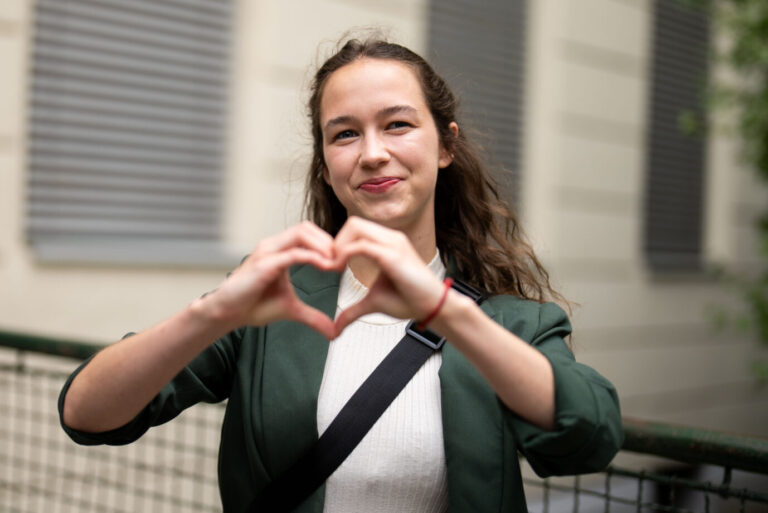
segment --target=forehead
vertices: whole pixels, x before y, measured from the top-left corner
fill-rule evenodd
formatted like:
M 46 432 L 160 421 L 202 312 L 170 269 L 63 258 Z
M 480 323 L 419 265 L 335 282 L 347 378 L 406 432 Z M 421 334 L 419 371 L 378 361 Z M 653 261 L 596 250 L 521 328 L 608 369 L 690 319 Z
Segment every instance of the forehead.
M 427 108 L 420 82 L 415 71 L 408 65 L 395 60 L 385 59 L 362 58 L 340 68 L 331 75 L 325 85 L 320 102 L 320 121 L 340 115 L 349 115 L 361 109 L 379 110 L 394 105 L 408 105 L 420 111 Z

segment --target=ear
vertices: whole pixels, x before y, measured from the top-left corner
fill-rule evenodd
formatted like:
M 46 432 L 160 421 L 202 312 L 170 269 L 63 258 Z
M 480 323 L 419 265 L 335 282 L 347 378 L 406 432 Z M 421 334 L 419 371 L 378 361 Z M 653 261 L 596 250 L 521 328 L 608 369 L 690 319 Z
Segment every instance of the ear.
M 331 186 L 328 169 L 326 166 L 323 166 L 323 178 L 327 185 Z
M 447 167 L 453 162 L 454 156 L 452 152 L 445 148 L 444 144 L 440 143 L 440 149 L 438 163 L 438 168 L 442 169 Z M 449 125 L 449 129 L 453 135 L 453 139 L 457 138 L 459 132 L 459 128 L 456 122 L 451 122 Z

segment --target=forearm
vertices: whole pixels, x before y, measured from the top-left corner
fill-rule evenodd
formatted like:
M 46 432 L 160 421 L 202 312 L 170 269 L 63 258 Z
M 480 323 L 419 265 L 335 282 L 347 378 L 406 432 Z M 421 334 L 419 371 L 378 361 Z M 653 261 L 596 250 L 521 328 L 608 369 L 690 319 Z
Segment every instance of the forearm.
M 215 291 L 195 301 L 185 309 L 154 327 L 106 348 L 95 356 L 72 381 L 64 399 L 62 419 L 66 426 L 84 432 L 101 432 L 121 427 L 136 416 L 190 361 L 216 340 L 240 326 L 258 326 L 285 319 L 301 322 L 331 338 L 334 332 L 333 321 L 321 311 L 300 301 L 296 296 L 288 274 L 289 267 L 299 264 L 310 264 L 322 270 L 336 270 L 337 265 L 333 258 L 333 240 L 326 232 L 306 221 L 261 242 Z
M 506 406 L 523 418 L 544 429 L 553 429 L 555 420 L 555 400 L 554 377 L 551 366 L 546 357 L 529 344 L 514 335 L 488 317 L 477 305 L 468 298 L 452 290 L 438 315 L 430 324 L 429 328 L 444 336 L 476 367 Z
M 214 341 L 228 332 L 232 327 L 208 313 L 203 300 L 199 300 L 173 316 L 145 331 L 129 337 L 102 350 L 89 362 L 73 380 L 64 400 L 63 422 L 71 428 L 87 432 L 102 432 L 120 427 L 135 417 L 170 380 L 188 363 Z

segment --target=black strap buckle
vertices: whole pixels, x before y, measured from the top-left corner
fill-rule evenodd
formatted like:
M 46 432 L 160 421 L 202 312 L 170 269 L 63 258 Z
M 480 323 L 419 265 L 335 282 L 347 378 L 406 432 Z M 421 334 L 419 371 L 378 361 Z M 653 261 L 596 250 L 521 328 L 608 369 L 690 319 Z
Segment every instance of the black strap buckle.
M 446 341 L 445 337 L 441 337 L 441 336 L 428 329 L 421 331 L 416 329 L 417 322 L 412 320 L 408 324 L 406 327 L 406 335 L 410 336 L 434 350 L 440 350 Z
M 446 339 L 428 329 L 421 331 L 416 328 L 418 322 L 411 320 L 406 327 L 406 334 L 409 335 L 434 350 L 440 350 L 445 343 Z M 479 305 L 485 298 L 483 293 L 477 289 L 459 280 L 453 280 L 452 288 L 469 297 Z
M 484 294 L 478 289 L 459 280 L 454 279 L 452 286 L 452 288 L 473 300 L 475 303 L 480 304 L 486 299 Z

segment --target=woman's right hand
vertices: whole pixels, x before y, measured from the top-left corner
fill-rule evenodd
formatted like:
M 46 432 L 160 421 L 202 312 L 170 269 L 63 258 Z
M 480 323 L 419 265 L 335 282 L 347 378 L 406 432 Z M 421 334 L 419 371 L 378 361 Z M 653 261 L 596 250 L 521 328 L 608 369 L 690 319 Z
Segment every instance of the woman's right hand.
M 225 324 L 231 329 L 246 325 L 263 325 L 279 320 L 291 320 L 303 323 L 319 332 L 329 339 L 333 338 L 335 331 L 333 320 L 322 312 L 304 303 L 296 296 L 288 274 L 289 267 L 298 264 L 309 264 L 321 270 L 332 270 L 336 268 L 334 242 L 330 235 L 312 223 L 307 221 L 292 227 L 279 234 L 261 241 L 254 250 L 241 264 L 216 290 L 197 300 L 193 307 L 211 319 Z
M 307 222 L 293 227 L 260 243 L 249 257 L 213 292 L 195 301 L 187 308 L 154 326 L 108 347 L 98 353 L 73 380 L 67 392 L 62 412 L 62 421 L 69 427 L 88 432 L 101 432 L 118 428 L 134 418 L 179 371 L 215 340 L 233 329 L 245 325 L 262 325 L 276 320 L 289 319 L 304 323 L 330 339 L 334 336 L 334 322 L 323 313 L 305 304 L 296 296 L 288 275 L 289 266 L 306 263 L 324 270 L 334 269 L 333 238 L 316 226 Z

